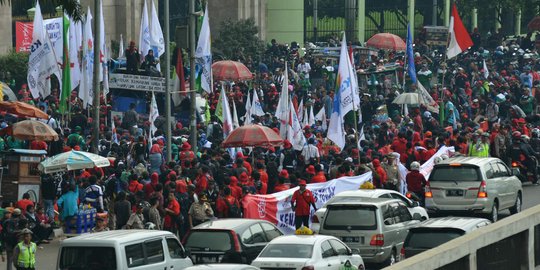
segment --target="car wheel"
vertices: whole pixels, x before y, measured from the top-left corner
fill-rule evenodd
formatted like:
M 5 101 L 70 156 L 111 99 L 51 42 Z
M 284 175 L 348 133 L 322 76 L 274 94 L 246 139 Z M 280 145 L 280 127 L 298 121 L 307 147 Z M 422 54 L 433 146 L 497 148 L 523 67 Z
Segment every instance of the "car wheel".
M 490 215 L 489 219 L 494 223 L 498 220 L 498 205 L 497 201 L 494 201 Z
M 521 212 L 522 208 L 522 202 L 521 193 L 518 192 L 518 194 L 516 198 L 515 205 L 509 209 L 511 214 L 515 214 Z
M 386 260 L 385 265 L 386 266 L 394 265 L 394 264 L 398 262 L 398 260 L 396 254 L 396 250 L 394 249 L 392 249 L 392 251 L 388 259 Z

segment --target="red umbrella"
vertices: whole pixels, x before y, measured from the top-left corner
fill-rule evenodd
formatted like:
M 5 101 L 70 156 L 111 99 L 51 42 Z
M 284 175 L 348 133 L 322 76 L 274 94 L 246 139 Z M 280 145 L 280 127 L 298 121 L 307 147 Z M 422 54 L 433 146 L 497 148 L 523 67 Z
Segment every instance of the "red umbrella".
M 536 31 L 540 30 L 540 16 L 535 16 L 528 24 L 528 29 L 532 31 Z
M 214 79 L 218 80 L 227 81 L 242 81 L 249 80 L 253 79 L 253 75 L 247 67 L 243 64 L 235 61 L 226 60 L 224 61 L 219 61 L 212 64 L 212 72 Z
M 37 118 L 48 119 L 48 115 L 46 113 L 34 106 L 26 103 L 17 101 L 13 102 L 0 101 L 0 111 L 5 111 L 8 113 L 13 114 L 24 117 L 33 117 Z
M 380 49 L 393 50 L 398 51 L 402 51 L 406 50 L 406 44 L 403 40 L 403 39 L 396 35 L 389 33 L 380 33 L 373 36 L 367 41 L 366 45 L 369 47 Z
M 247 125 L 238 128 L 232 131 L 224 141 L 223 144 L 222 142 L 223 147 L 262 147 L 279 146 L 283 144 L 282 138 L 273 130 L 267 127 L 259 125 Z

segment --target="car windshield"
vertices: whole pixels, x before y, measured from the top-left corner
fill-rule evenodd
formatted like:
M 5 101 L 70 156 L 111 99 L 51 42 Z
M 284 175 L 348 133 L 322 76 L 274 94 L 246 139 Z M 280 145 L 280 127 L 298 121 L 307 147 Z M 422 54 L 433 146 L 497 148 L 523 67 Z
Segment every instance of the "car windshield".
M 261 253 L 258 257 L 277 258 L 311 258 L 312 255 L 313 245 L 305 244 L 269 244 Z
M 185 247 L 191 251 L 228 251 L 232 248 L 231 241 L 232 243 L 231 234 L 229 231 L 217 231 L 193 230 L 189 235 L 186 240 Z
M 431 230 L 418 229 L 420 230 L 411 230 L 405 244 L 406 247 L 424 249 L 430 249 L 438 246 L 463 235 L 464 231 L 457 229 Z
M 480 181 L 481 177 L 479 176 L 477 167 L 469 166 L 439 166 L 435 167 L 430 176 L 429 181 Z
M 372 230 L 377 228 L 376 215 L 376 208 L 368 206 L 348 205 L 330 205 L 325 218 L 324 229 L 335 230 Z
M 71 270 L 90 270 L 94 269 L 107 270 L 116 270 L 117 268 L 115 249 L 112 247 L 63 247 L 61 252 L 60 265 L 60 269 Z M 101 258 L 98 260 L 95 258 Z

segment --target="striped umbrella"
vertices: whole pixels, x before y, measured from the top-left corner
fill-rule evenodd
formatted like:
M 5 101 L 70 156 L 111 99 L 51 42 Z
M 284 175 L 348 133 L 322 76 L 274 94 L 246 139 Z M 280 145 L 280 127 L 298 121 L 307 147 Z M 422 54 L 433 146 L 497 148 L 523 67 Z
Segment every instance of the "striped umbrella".
M 243 64 L 235 61 L 226 60 L 224 61 L 219 61 L 212 64 L 212 73 L 214 80 L 225 81 L 244 81 L 253 79 L 253 75 L 249 69 Z
M 375 48 L 380 49 L 400 51 L 405 51 L 406 49 L 406 44 L 401 37 L 398 36 L 390 33 L 378 33 L 373 36 L 366 42 L 366 46 Z
M 110 166 L 110 161 L 106 158 L 95 154 L 82 151 L 77 151 L 73 150 L 71 151 L 62 153 L 52 157 L 46 159 L 39 164 L 38 167 L 39 170 L 44 173 L 51 173 L 67 171 L 90 168 L 99 167 L 105 167 Z

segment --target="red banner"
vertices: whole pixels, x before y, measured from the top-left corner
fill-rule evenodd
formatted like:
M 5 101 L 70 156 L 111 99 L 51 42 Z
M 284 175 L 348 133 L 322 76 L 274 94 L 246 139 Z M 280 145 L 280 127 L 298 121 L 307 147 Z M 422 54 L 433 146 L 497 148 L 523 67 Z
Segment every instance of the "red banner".
M 32 43 L 33 23 L 31 22 L 16 22 L 16 52 L 29 52 Z

